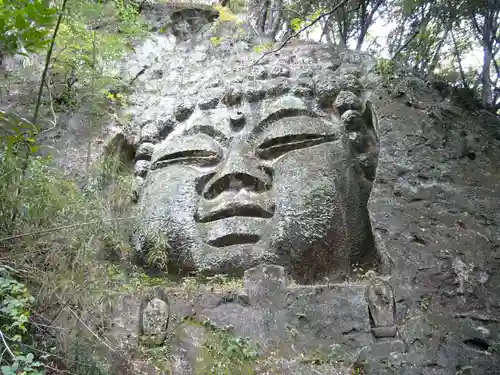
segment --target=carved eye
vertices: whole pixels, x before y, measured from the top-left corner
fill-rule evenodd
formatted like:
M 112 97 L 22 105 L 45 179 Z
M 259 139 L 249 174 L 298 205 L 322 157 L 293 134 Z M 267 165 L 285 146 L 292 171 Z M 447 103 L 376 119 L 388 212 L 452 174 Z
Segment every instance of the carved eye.
M 212 151 L 204 150 L 186 150 L 165 155 L 157 159 L 153 164 L 152 169 L 156 169 L 164 167 L 169 165 L 176 164 L 194 165 L 203 166 L 207 166 L 214 165 L 220 161 L 220 154 L 216 152 Z
M 321 144 L 327 142 L 334 141 L 337 137 L 334 135 L 304 134 L 299 134 L 295 135 L 290 135 L 267 140 L 260 145 L 257 152 L 262 159 L 269 159 L 276 158 L 290 151 L 296 150 Z

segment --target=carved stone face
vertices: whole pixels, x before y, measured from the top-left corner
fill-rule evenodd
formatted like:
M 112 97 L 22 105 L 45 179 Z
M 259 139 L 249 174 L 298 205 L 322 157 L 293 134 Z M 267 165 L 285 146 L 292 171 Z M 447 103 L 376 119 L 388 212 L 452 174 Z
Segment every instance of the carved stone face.
M 295 277 L 305 281 L 327 275 L 335 279 L 347 275 L 351 264 L 367 251 L 367 232 L 366 199 L 360 189 L 359 171 L 346 127 L 338 115 L 315 110 L 311 102 L 289 95 L 253 103 L 242 102 L 238 106 L 203 111 L 198 109 L 163 140 L 155 146 L 140 202 L 145 230 L 140 231 L 137 243 L 139 251 L 147 251 L 149 233 L 156 233 L 168 242 L 169 259 L 174 266 L 186 271 L 198 271 L 239 273 L 258 264 L 269 263 L 284 265 Z

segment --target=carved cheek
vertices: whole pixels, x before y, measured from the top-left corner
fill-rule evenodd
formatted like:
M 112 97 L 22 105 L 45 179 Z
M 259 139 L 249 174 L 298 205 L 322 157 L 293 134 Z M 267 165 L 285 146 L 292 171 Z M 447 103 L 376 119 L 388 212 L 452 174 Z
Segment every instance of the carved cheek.
M 144 197 L 143 202 L 148 205 L 150 211 L 156 212 L 162 216 L 166 215 L 180 218 L 187 214 L 191 213 L 191 218 L 195 211 L 198 198 L 196 191 L 196 182 L 204 173 L 190 166 L 174 165 L 159 170 L 151 171 L 147 178 L 146 184 L 147 188 L 144 192 Z
M 189 252 L 192 244 L 197 242 L 199 236 L 194 218 L 198 196 L 196 193 L 195 182 L 199 174 L 196 170 L 187 166 L 177 165 L 151 171 L 145 182 L 146 186 L 141 202 L 141 219 L 147 228 L 146 232 L 160 233 L 169 245 L 176 248 L 178 252 Z
M 308 210 L 307 206 L 311 200 L 316 201 L 318 197 L 323 195 L 330 196 L 336 196 L 336 185 L 342 174 L 343 156 L 342 149 L 337 141 L 326 143 L 290 152 L 282 156 L 273 163 L 274 177 L 274 186 L 277 203 L 277 209 L 281 206 L 285 211 L 293 207 L 299 210 Z

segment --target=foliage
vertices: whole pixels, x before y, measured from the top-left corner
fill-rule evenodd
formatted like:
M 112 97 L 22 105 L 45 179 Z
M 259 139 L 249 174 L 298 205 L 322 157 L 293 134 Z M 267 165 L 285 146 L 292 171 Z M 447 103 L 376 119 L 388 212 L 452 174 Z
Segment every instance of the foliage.
M 70 3 L 65 17 L 56 40 L 56 46 L 50 66 L 50 79 L 49 84 L 53 87 L 54 99 L 57 105 L 76 109 L 87 103 L 92 103 L 91 110 L 96 117 L 100 117 L 108 104 L 110 88 L 118 89 L 121 85 L 120 77 L 113 73 L 115 62 L 125 54 L 134 50 L 133 45 L 134 41 L 146 35 L 146 29 L 135 6 L 122 0 L 99 2 L 88 0 L 82 0 Z M 125 100 L 121 91 L 120 105 L 125 105 Z
M 216 5 L 215 8 L 219 13 L 218 21 L 223 22 L 228 22 L 235 21 L 237 20 L 237 16 L 232 12 L 230 8 L 221 6 L 222 5 Z
M 255 24 L 256 32 L 265 34 L 276 42 L 278 37 L 285 40 L 306 27 L 305 38 L 314 33 L 319 41 L 325 41 L 334 48 L 354 48 L 358 50 L 366 50 L 378 57 L 388 58 L 403 68 L 428 79 L 437 77 L 448 80 L 451 86 L 472 89 L 475 96 L 481 97 L 483 107 L 495 113 L 500 110 L 500 8 L 497 1 L 473 0 L 469 1 L 439 0 L 380 0 L 338 1 L 334 2 L 322 0 L 307 1 L 295 0 L 288 2 L 283 7 L 283 12 L 271 10 L 279 8 L 283 0 L 270 0 L 263 10 L 261 1 L 249 1 L 250 14 Z M 324 16 L 319 23 L 315 25 L 316 30 L 307 29 L 308 24 L 320 16 Z M 376 23 L 378 27 L 377 34 L 384 28 L 389 32 L 384 35 L 376 35 L 371 33 Z M 471 64 L 467 59 L 473 54 L 479 57 L 478 62 Z M 286 26 L 286 31 L 283 35 L 274 32 Z
M 92 341 L 83 338 L 79 338 L 74 341 L 71 348 L 72 357 L 71 373 L 74 375 L 106 375 L 110 374 L 109 364 L 99 359 L 99 355 L 95 352 Z
M 488 6 L 481 0 L 455 2 L 450 0 L 398 0 L 392 4 L 386 18 L 392 22 L 396 21 L 396 26 L 389 36 L 389 49 L 393 58 L 400 64 L 405 64 L 417 73 L 430 78 L 437 75 L 448 80 L 453 87 L 471 88 L 482 97 L 483 106 L 495 112 L 500 106 L 500 67 L 494 63 L 499 50 L 497 47 L 500 36 L 499 23 L 500 11 L 498 7 Z M 483 54 L 482 62 L 474 65 L 472 71 L 465 65 L 465 58 L 472 53 Z
M 223 42 L 223 38 L 221 37 L 212 37 L 211 36 L 210 41 L 214 47 L 218 47 Z
M 253 50 L 257 53 L 264 53 L 268 51 L 273 49 L 275 45 L 275 43 L 269 42 L 265 43 L 262 43 L 255 46 L 254 46 Z
M 172 364 L 170 361 L 170 354 L 168 350 L 168 346 L 162 345 L 164 346 L 156 346 L 152 347 L 142 346 L 139 347 L 139 352 L 142 358 L 152 363 L 157 370 L 163 374 L 167 374 L 169 375 L 173 373 L 172 368 Z
M 393 60 L 381 58 L 377 60 L 377 64 L 376 68 L 378 73 L 384 77 L 389 78 L 395 73 L 395 64 Z
M 342 345 L 336 344 L 329 346 L 330 350 L 326 352 L 323 348 L 317 349 L 311 353 L 306 355 L 302 354 L 300 360 L 302 363 L 306 363 L 316 365 L 346 363 L 352 359 L 347 348 Z
M 240 13 L 245 11 L 246 9 L 247 3 L 246 5 L 246 0 L 230 0 L 229 8 L 230 8 L 233 13 Z
M 223 375 L 234 374 L 251 375 L 255 374 L 255 364 L 259 357 L 259 347 L 249 339 L 233 335 L 232 327 L 218 328 L 211 322 L 208 319 L 201 324 L 208 330 L 208 335 L 203 345 L 199 366 L 196 371 L 196 375 Z
M 23 49 L 28 52 L 37 52 L 45 48 L 50 41 L 50 29 L 54 22 L 56 10 L 46 5 L 46 1 L 42 0 L 0 0 L 0 52 L 4 54 L 12 54 L 19 53 Z
M 353 368 L 353 369 L 351 373 L 351 375 L 363 375 L 365 374 L 364 369 L 363 367 L 357 367 Z
M 2 214 L 0 229 L 1 245 L 3 249 L 1 260 L 23 273 L 32 286 L 38 290 L 37 304 L 46 305 L 68 298 L 77 306 L 90 306 L 110 298 L 105 293 L 111 293 L 119 287 L 117 280 L 109 280 L 107 267 L 98 260 L 115 256 L 122 257 L 131 250 L 128 241 L 130 219 L 112 218 L 115 212 L 125 215 L 132 196 L 131 187 L 132 178 L 119 162 L 106 161 L 108 177 L 105 185 L 89 185 L 83 193 L 76 185 L 60 172 L 51 167 L 51 157 L 38 155 L 38 146 L 32 137 L 36 130 L 28 123 L 21 122 L 19 117 L 3 114 L 3 130 L 8 131 L 8 135 L 0 137 L 2 154 L 0 161 L 0 198 Z M 104 164 L 98 167 L 97 181 Z M 126 283 L 125 277 L 119 283 Z M 36 236 L 28 235 L 35 232 Z
M 12 343 L 12 350 L 16 349 L 22 338 L 24 344 L 28 343 L 29 309 L 35 309 L 40 317 L 48 307 L 69 306 L 80 314 L 98 309 L 104 311 L 123 293 L 148 293 L 156 286 L 165 284 L 164 279 L 157 279 L 149 276 L 136 266 L 126 268 L 122 266 L 131 253 L 129 238 L 134 220 L 126 218 L 132 197 L 132 174 L 120 153 L 111 153 L 90 171 L 90 181 L 82 191 L 66 176 L 51 166 L 52 157 L 38 155 L 43 151 L 36 142 L 37 128 L 18 116 L 2 112 L 0 144 L 2 156 L 0 160 L 0 202 L 3 210 L 0 222 L 0 263 L 17 270 L 19 275 L 37 294 L 36 301 L 28 295 L 25 286 L 4 277 L 0 278 L 2 313 L 8 318 L 1 321 L 0 329 Z M 69 361 L 75 363 L 71 371 L 76 374 L 106 374 L 99 363 L 90 361 L 93 356 L 82 353 L 84 346 L 93 347 L 87 344 L 72 349 L 75 358 Z M 12 373 L 16 368 L 23 368 L 27 375 L 38 375 L 39 363 L 28 353 L 14 351 L 16 357 L 7 364 L 8 356 L 4 357 L 5 373 Z
M 229 42 L 230 43 L 241 40 L 245 35 L 245 31 L 243 27 L 243 21 L 232 12 L 230 8 L 219 5 L 215 6 L 219 13 L 218 19 L 211 25 L 210 32 L 210 41 L 214 47 L 218 47 L 225 42 Z
M 40 166 L 45 163 L 46 159 L 39 157 L 32 157 L 39 148 L 36 144 L 37 128 L 27 120 L 15 115 L 0 111 L 0 130 L 5 134 L 0 139 L 0 148 L 2 155 L 0 162 L 0 189 L 2 196 L 0 203 L 0 214 L 2 218 L 0 225 L 0 233 L 11 233 L 15 225 L 19 222 L 34 217 L 43 220 L 39 212 L 32 212 L 37 209 L 37 203 L 44 198 L 39 185 L 27 183 L 28 176 L 36 183 L 38 178 L 45 178 L 40 172 Z M 46 213 L 50 215 L 51 211 Z
M 28 333 L 27 324 L 29 320 L 31 308 L 35 301 L 28 291 L 26 286 L 22 283 L 16 280 L 13 275 L 14 271 L 11 267 L 0 265 L 0 334 L 2 338 L 0 345 L 3 349 L 4 355 L 7 350 L 11 357 L 2 356 L 0 364 L 2 375 L 12 375 L 21 373 L 25 375 L 43 375 L 43 364 L 35 359 L 33 353 L 25 352 L 23 343 L 26 343 Z
M 151 242 L 152 246 L 149 247 L 147 255 L 146 262 L 149 267 L 155 267 L 160 270 L 168 272 L 168 251 L 170 247 L 161 233 L 152 233 L 152 231 L 146 229 L 146 235 Z
M 16 375 L 21 373 L 23 375 L 45 375 L 44 371 L 42 370 L 43 364 L 40 362 L 34 360 L 34 356 L 32 353 L 28 353 L 26 356 L 20 355 L 15 356 L 12 364 L 7 366 L 2 366 L 2 375 Z
M 114 104 L 118 105 L 120 107 L 125 107 L 126 105 L 126 100 L 123 94 L 118 92 L 117 93 L 109 91 L 110 90 L 105 90 L 104 93 L 105 98 L 111 103 Z
M 301 17 L 296 17 L 291 19 L 290 21 L 290 25 L 294 33 L 295 32 L 296 33 L 303 28 L 308 25 L 314 20 L 318 18 L 322 13 L 326 11 L 325 9 L 320 7 L 314 11 L 309 15 L 303 18 Z
M 243 280 L 240 278 L 235 278 L 222 274 L 217 274 L 213 276 L 198 275 L 191 277 L 184 277 L 180 285 L 185 294 L 186 298 L 192 297 L 196 298 L 201 291 L 206 288 L 213 292 L 225 294 L 229 299 L 236 292 L 243 287 Z

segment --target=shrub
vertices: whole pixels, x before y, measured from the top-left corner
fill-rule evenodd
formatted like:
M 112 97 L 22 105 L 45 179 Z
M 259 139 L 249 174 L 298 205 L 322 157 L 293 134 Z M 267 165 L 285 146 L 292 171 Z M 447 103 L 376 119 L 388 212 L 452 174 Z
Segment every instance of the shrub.
M 49 316 L 53 319 L 66 306 L 79 313 L 97 310 L 119 295 L 129 283 L 136 285 L 141 276 L 139 270 L 132 268 L 132 273 L 120 265 L 127 259 L 130 252 L 129 231 L 133 219 L 126 217 L 128 205 L 132 198 L 132 176 L 124 166 L 119 154 L 112 154 L 95 166 L 89 179 L 91 183 L 82 192 L 75 184 L 51 165 L 52 157 L 39 155 L 42 150 L 36 141 L 38 130 L 34 125 L 18 116 L 0 112 L 0 155 L 0 257 L 1 271 L 7 269 L 15 271 L 20 283 L 6 276 L 0 278 L 2 313 L 9 318 L 1 323 L 0 330 L 6 333 L 13 345 L 22 342 L 24 346 L 29 338 L 29 330 L 24 330 L 31 321 L 29 311 L 34 308 L 38 316 Z M 14 372 L 18 367 L 31 368 L 27 374 L 38 374 L 39 364 L 25 349 L 17 351 L 12 350 L 15 355 L 7 366 Z M 111 278 L 109 260 L 116 263 Z M 36 300 L 27 294 L 27 288 L 36 293 Z
M 2 375 L 13 375 L 21 373 L 25 375 L 43 375 L 43 364 L 35 359 L 34 353 L 26 352 L 23 348 L 29 340 L 27 326 L 30 315 L 30 310 L 35 300 L 29 293 L 25 285 L 14 278 L 15 270 L 5 265 L 0 265 L 0 332 L 1 342 L 0 347 L 3 347 L 3 352 L 8 355 L 2 355 L 0 362 Z

